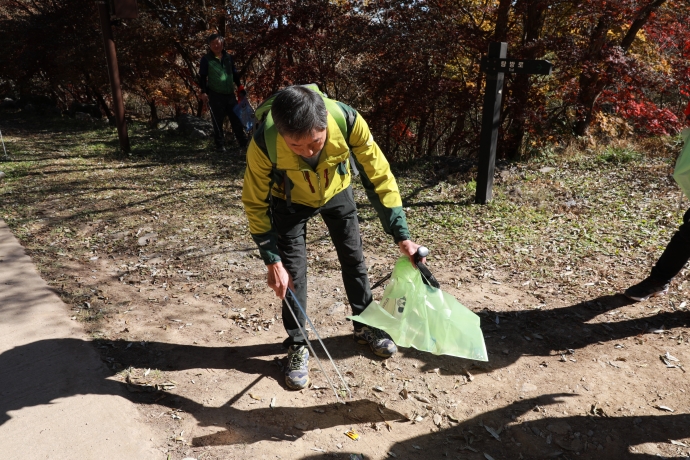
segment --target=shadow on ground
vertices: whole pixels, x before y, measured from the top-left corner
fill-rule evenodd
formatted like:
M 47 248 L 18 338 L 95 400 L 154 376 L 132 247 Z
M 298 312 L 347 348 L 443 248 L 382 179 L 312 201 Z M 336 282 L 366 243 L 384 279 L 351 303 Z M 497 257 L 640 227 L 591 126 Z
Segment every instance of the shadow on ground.
M 232 406 L 263 378 L 273 379 L 283 385 L 280 362 L 275 359 L 285 353 L 280 344 L 214 347 L 156 342 L 96 341 L 102 359 L 119 369 L 131 367 L 176 371 L 188 369 L 210 369 L 233 370 L 258 377 L 242 391 L 218 407 L 207 406 L 191 399 L 131 383 L 107 379 L 99 391 L 115 394 L 127 393 L 138 404 L 157 404 L 192 414 L 201 426 L 229 427 L 213 434 L 192 439 L 192 444 L 198 446 L 225 445 L 272 440 L 296 439 L 305 433 L 294 428 L 295 421 L 308 421 L 308 429 L 325 428 L 356 423 L 407 422 L 402 414 L 381 407 L 373 401 L 360 400 L 341 405 L 263 408 L 243 410 Z M 634 446 L 690 437 L 690 416 L 686 414 L 670 415 L 618 417 L 587 416 L 541 417 L 537 420 L 527 420 L 530 411 L 539 411 L 573 394 L 546 395 L 519 400 L 498 409 L 481 413 L 452 427 L 396 444 L 391 450 L 402 458 L 425 452 L 426 458 L 441 458 L 445 456 L 481 459 L 484 452 L 495 458 L 579 458 L 616 459 L 621 458 L 650 459 L 656 455 L 634 452 Z M 490 363 L 478 365 L 468 360 L 428 354 L 413 350 L 402 350 L 402 355 L 424 360 L 428 368 L 440 367 L 442 373 L 460 373 L 471 367 L 477 373 L 508 366 L 522 355 L 553 355 L 553 351 L 584 347 L 593 343 L 616 340 L 640 333 L 663 324 L 668 328 L 687 323 L 689 316 L 686 312 L 665 313 L 649 318 L 608 323 L 605 328 L 585 323 L 604 311 L 625 305 L 629 302 L 620 296 L 607 296 L 555 310 L 519 312 L 497 326 L 492 320 L 483 328 L 500 327 L 502 336 L 538 331 L 544 340 L 513 341 L 521 347 L 515 349 L 513 356 L 492 357 Z M 58 398 L 94 392 L 89 386 L 82 386 L 78 378 L 56 381 L 52 377 L 56 360 L 51 359 L 53 351 L 76 349 L 88 343 L 77 339 L 52 339 L 14 348 L 0 355 L 0 369 L 4 370 L 0 377 L 0 425 L 10 419 L 12 411 L 49 403 Z M 324 339 L 336 362 L 362 352 L 353 344 L 349 335 Z M 496 440 L 485 427 L 508 427 Z M 486 341 L 489 351 L 498 347 L 496 336 L 491 335 Z M 563 338 L 557 327 L 565 327 L 572 336 Z M 593 329 L 587 338 L 581 334 L 583 328 Z
M 520 420 L 531 411 L 539 411 L 571 395 L 559 394 L 548 394 L 534 398 L 517 401 L 497 410 L 482 413 L 457 425 L 431 434 L 413 438 L 395 444 L 390 450 L 399 458 L 456 458 L 477 460 L 494 459 L 616 459 L 648 460 L 661 458 L 686 459 L 687 448 L 678 449 L 678 456 L 670 457 L 655 450 L 654 446 L 636 447 L 649 443 L 667 443 L 671 440 L 687 438 L 690 434 L 690 414 L 648 416 L 614 417 L 580 416 L 546 417 L 528 421 Z M 508 428 L 494 436 L 488 431 L 507 424 Z M 306 456 L 302 460 L 322 458 L 324 456 Z

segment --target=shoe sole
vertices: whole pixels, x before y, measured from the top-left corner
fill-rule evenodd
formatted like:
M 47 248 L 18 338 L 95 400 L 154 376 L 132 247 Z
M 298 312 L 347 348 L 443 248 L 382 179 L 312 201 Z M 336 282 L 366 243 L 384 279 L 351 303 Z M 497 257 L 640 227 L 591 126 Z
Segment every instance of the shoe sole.
M 624 292 L 624 295 L 628 298 L 639 302 L 641 301 L 645 301 L 652 297 L 663 296 L 661 295 L 666 295 L 668 291 L 668 289 L 661 291 L 649 295 L 645 297 L 636 297 L 628 294 Z

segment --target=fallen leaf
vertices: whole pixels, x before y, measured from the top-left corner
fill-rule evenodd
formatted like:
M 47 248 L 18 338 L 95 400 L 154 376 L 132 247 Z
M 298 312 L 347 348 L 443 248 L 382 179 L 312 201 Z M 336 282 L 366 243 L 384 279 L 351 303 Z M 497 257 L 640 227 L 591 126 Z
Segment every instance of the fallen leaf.
M 488 433 L 489 432 L 496 440 L 500 441 L 500 439 L 499 435 L 494 429 L 487 425 L 484 425 L 484 427 Z
M 669 412 L 675 412 L 675 410 L 666 406 L 658 405 L 656 406 L 654 406 L 658 409 Z

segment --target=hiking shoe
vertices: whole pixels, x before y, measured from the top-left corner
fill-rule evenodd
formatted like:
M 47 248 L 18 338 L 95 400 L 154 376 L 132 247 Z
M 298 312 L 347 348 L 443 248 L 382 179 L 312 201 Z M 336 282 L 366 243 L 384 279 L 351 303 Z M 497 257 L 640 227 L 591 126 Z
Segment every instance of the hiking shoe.
M 293 390 L 300 390 L 305 388 L 309 385 L 310 381 L 308 373 L 308 368 L 309 352 L 306 346 L 302 345 L 291 345 L 288 350 L 288 364 L 285 373 L 285 380 L 287 387 Z
M 652 279 L 653 278 L 646 278 L 646 279 L 635 285 L 628 288 L 624 293 L 625 296 L 632 300 L 639 301 L 644 301 L 651 297 L 662 295 L 666 294 L 669 288 L 669 283 Z
M 366 326 L 362 326 L 361 328 L 355 329 L 354 338 L 359 344 L 368 344 L 375 355 L 385 358 L 388 358 L 397 352 L 397 347 L 390 336 L 385 332 L 377 328 Z

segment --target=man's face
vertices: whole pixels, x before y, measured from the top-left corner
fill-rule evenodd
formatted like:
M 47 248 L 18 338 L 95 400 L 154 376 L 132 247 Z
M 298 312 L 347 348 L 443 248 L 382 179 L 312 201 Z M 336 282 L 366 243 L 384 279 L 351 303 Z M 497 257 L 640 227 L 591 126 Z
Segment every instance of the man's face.
M 297 138 L 287 135 L 283 136 L 287 145 L 295 154 L 307 159 L 318 154 L 323 149 L 327 136 L 327 130 L 325 128 L 321 130 L 313 129 L 310 134 L 301 138 Z
M 217 38 L 213 40 L 209 43 L 209 45 L 211 50 L 214 54 L 218 55 L 222 52 L 223 48 L 223 42 L 221 38 Z

